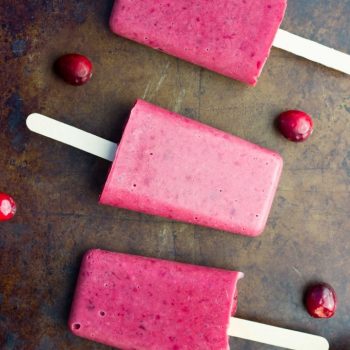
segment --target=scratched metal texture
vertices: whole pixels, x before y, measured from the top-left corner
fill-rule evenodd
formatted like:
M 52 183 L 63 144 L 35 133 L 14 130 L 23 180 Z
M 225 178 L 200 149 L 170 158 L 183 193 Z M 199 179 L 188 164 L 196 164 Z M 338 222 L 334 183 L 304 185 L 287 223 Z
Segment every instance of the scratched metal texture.
M 245 279 L 240 282 L 238 317 L 322 335 L 329 339 L 332 350 L 350 349 L 350 218 L 350 77 L 278 50 L 274 48 L 257 87 L 252 88 L 171 57 L 117 37 L 110 32 L 107 25 L 112 1 L 71 1 L 55 0 L 19 1 L 1 0 L 0 9 L 0 190 L 13 194 L 18 204 L 18 213 L 13 221 L 0 224 L 0 348 L 8 350 L 107 349 L 107 347 L 75 337 L 67 331 L 66 322 L 81 257 L 87 249 L 94 247 L 229 269 L 245 271 Z M 98 205 L 97 201 L 109 167 L 108 162 L 29 132 L 24 125 L 27 113 L 38 111 L 111 140 L 118 140 L 124 120 L 137 97 L 142 97 L 151 102 L 281 152 L 285 161 L 285 169 L 266 230 L 261 237 L 252 239 Z M 291 0 L 282 28 L 350 53 L 350 0 Z M 334 319 L 322 321 L 310 318 L 304 310 L 302 297 L 305 287 L 312 281 L 327 281 L 335 287 L 339 298 L 338 312 Z M 308 111 L 315 118 L 315 133 L 305 144 L 295 144 L 286 141 L 273 129 L 273 120 L 280 111 L 296 108 Z M 51 69 L 54 59 L 67 52 L 78 52 L 88 55 L 94 63 L 94 77 L 85 87 L 71 87 L 55 76 Z M 238 350 L 272 349 L 271 347 L 232 339 L 231 348 Z

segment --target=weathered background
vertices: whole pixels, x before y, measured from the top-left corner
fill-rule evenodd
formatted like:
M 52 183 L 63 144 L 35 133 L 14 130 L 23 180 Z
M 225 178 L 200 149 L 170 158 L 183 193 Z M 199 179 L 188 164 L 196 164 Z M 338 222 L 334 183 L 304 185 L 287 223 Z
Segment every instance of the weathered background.
M 88 248 L 95 247 L 229 269 L 245 271 L 246 277 L 240 283 L 238 316 L 244 318 L 322 335 L 330 340 L 332 350 L 350 349 L 350 77 L 274 49 L 257 87 L 252 88 L 115 36 L 109 32 L 107 22 L 113 1 L 53 0 L 21 1 L 1 0 L 0 5 L 0 190 L 12 193 L 18 203 L 18 213 L 13 221 L 0 224 L 0 348 L 8 350 L 107 349 L 103 346 L 74 337 L 66 330 L 66 321 L 81 257 Z M 90 155 L 30 133 L 24 125 L 27 113 L 38 111 L 111 140 L 116 140 L 120 134 L 120 125 L 137 96 L 280 152 L 285 160 L 285 169 L 266 231 L 260 238 L 251 239 L 239 236 L 97 205 L 98 198 L 109 164 Z M 282 28 L 350 53 L 350 0 L 291 0 Z M 336 288 L 339 298 L 338 312 L 334 320 L 312 320 L 303 309 L 302 298 L 304 288 L 312 281 L 328 281 Z M 273 120 L 280 111 L 297 108 L 310 112 L 315 117 L 315 133 L 305 144 L 296 144 L 285 141 L 273 128 Z M 79 88 L 68 86 L 52 73 L 52 63 L 60 54 L 78 52 L 88 55 L 94 63 L 95 72 L 91 83 Z M 232 350 L 272 349 L 266 346 L 231 339 Z

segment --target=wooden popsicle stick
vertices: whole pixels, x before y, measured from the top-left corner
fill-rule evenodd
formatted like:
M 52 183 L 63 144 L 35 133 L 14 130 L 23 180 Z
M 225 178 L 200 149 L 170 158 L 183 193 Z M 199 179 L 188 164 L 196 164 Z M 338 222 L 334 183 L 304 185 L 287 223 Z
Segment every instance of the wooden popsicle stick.
M 232 317 L 230 320 L 230 324 L 228 332 L 230 336 L 236 337 L 248 340 L 293 350 L 328 350 L 329 346 L 328 342 L 325 338 L 318 336 L 300 332 L 277 327 L 267 325 Z
M 347 74 L 350 74 L 350 55 L 336 50 L 310 40 L 301 37 L 281 29 L 279 29 L 272 45 L 276 47 L 292 53 L 323 65 L 329 67 Z
M 33 113 L 28 116 L 26 122 L 28 128 L 32 131 L 58 141 L 105 159 L 113 162 L 117 149 L 117 144 L 99 137 L 87 132 L 45 116 L 37 113 Z

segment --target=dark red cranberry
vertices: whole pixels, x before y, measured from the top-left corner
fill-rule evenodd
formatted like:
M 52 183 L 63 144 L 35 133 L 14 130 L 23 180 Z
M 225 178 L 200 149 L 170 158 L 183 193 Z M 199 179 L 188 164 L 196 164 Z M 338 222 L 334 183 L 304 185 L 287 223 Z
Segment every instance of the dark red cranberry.
M 13 198 L 9 195 L 5 193 L 0 193 L 0 221 L 5 221 L 9 220 L 13 218 L 16 212 L 16 204 Z
M 66 54 L 57 59 L 55 63 L 55 69 L 58 75 L 68 83 L 74 85 L 82 85 L 88 82 L 92 75 L 92 64 L 90 60 L 86 57 L 82 55 L 78 54 Z
M 337 300 L 335 290 L 328 284 L 324 283 L 320 283 L 312 286 L 307 290 L 305 297 L 305 304 L 308 312 L 312 317 L 317 318 L 331 318 L 335 313 L 337 305 Z
M 295 110 L 291 110 L 283 113 L 278 116 L 277 121 L 277 126 L 279 130 L 287 139 L 295 142 L 299 142 L 304 141 L 312 134 L 313 130 L 313 121 L 310 115 L 302 111 Z

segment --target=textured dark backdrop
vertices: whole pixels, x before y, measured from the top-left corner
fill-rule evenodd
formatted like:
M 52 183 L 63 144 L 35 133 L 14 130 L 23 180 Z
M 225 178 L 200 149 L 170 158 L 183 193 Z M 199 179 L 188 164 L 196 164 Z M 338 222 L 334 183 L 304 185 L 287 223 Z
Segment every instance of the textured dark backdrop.
M 113 1 L 21 1 L 1 0 L 0 5 L 0 190 L 13 194 L 18 203 L 18 214 L 13 221 L 0 224 L 0 347 L 7 350 L 102 349 L 106 347 L 74 337 L 66 330 L 66 321 L 81 256 L 89 248 L 94 247 L 243 271 L 247 275 L 240 283 L 238 316 L 244 318 L 322 335 L 330 340 L 332 350 L 350 349 L 350 279 L 349 275 L 350 251 L 350 77 L 274 49 L 256 88 L 252 88 L 115 36 L 109 32 L 107 22 Z M 111 140 L 117 139 L 122 121 L 138 96 L 160 105 L 280 152 L 285 160 L 285 169 L 266 231 L 260 238 L 252 239 L 97 205 L 98 197 L 108 169 L 108 163 L 69 147 L 28 132 L 24 123 L 27 113 L 38 111 Z M 350 53 L 350 0 L 290 0 L 283 28 Z M 319 280 L 329 281 L 339 293 L 339 308 L 335 319 L 322 321 L 311 319 L 302 306 L 302 290 L 310 282 Z M 286 143 L 272 128 L 273 119 L 280 111 L 297 107 L 310 112 L 315 118 L 315 133 L 308 142 L 301 144 Z M 88 55 L 94 63 L 95 73 L 91 82 L 85 86 L 77 88 L 66 85 L 51 72 L 53 60 L 61 54 L 75 51 Z M 232 349 L 243 350 L 272 349 L 266 346 L 231 339 Z

